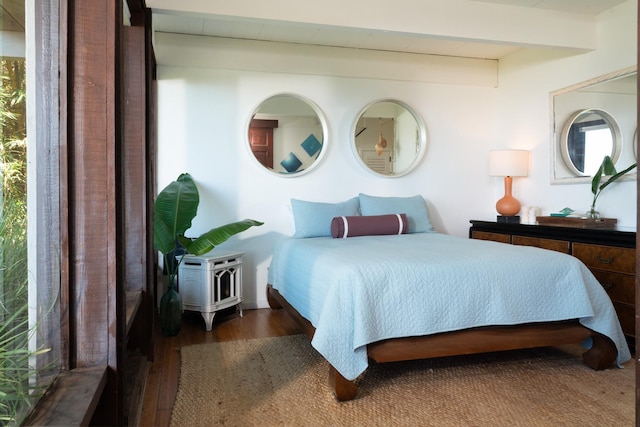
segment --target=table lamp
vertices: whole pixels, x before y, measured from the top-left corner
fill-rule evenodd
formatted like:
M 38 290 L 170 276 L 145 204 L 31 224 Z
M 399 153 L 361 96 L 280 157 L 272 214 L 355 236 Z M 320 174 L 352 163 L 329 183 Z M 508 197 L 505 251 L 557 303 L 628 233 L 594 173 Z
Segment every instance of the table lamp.
M 526 150 L 490 150 L 489 166 L 490 176 L 500 176 L 504 177 L 504 181 L 505 195 L 496 204 L 496 210 L 500 214 L 497 218 L 497 222 L 519 223 L 519 218 L 518 214 L 521 208 L 520 202 L 512 196 L 512 177 L 527 176 L 528 172 L 529 152 Z

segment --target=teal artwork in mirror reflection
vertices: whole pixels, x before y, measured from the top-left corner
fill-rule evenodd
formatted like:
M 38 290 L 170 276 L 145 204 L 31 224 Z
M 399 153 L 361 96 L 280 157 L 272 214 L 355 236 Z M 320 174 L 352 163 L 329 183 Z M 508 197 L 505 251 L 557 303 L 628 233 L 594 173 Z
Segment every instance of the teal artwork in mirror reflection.
M 303 141 L 301 145 L 308 155 L 311 157 L 320 151 L 322 145 L 315 136 L 316 135 L 311 134 Z
M 289 155 L 284 159 L 280 162 L 281 166 L 285 169 L 286 172 L 291 173 L 298 171 L 298 170 L 302 165 L 302 163 L 294 153 L 289 153 Z

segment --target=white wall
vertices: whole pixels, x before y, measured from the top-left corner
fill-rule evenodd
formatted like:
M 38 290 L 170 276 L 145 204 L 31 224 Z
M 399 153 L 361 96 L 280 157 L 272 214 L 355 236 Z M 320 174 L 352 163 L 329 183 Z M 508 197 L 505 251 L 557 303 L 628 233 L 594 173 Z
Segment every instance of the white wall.
M 9 31 L 0 31 L 0 52 L 2 52 L 2 56 L 11 57 L 24 58 L 26 49 L 25 44 L 25 33 L 21 32 Z
M 353 61 L 342 52 L 337 60 L 330 50 L 322 48 L 323 61 L 308 61 L 314 50 L 278 45 L 271 57 L 261 44 L 260 54 L 269 64 L 269 73 L 256 70 L 256 61 L 242 60 L 252 52 L 221 49 L 219 41 L 200 37 L 169 35 L 156 36 L 156 53 L 159 59 L 158 76 L 158 188 L 162 188 L 182 172 L 191 172 L 199 187 L 202 202 L 191 231 L 193 236 L 221 224 L 248 217 L 266 222 L 263 226 L 236 236 L 220 247 L 245 251 L 244 283 L 246 307 L 266 307 L 265 285 L 272 247 L 277 240 L 294 232 L 289 207 L 291 198 L 331 202 L 342 201 L 359 194 L 407 196 L 421 194 L 426 198 L 432 221 L 437 231 L 466 237 L 470 219 L 495 219 L 495 201 L 502 196 L 502 180 L 488 176 L 488 150 L 513 146 L 532 150 L 530 177 L 516 181 L 513 194 L 526 204 L 556 210 L 569 205 L 586 210 L 591 200 L 588 186 L 550 186 L 548 92 L 634 63 L 635 45 L 628 34 L 635 34 L 635 20 L 630 24 L 625 14 L 636 15 L 627 10 L 612 15 L 616 22 L 603 26 L 603 50 L 568 58 L 532 53 L 516 56 L 500 63 L 500 84 L 497 89 L 487 61 L 461 61 L 411 57 L 405 63 L 392 56 L 398 72 L 389 66 L 386 76 L 378 74 L 380 69 L 368 70 L 360 51 Z M 328 132 L 325 139 L 325 155 L 315 170 L 294 179 L 276 176 L 259 167 L 251 157 L 245 137 L 248 117 L 262 100 L 282 92 L 299 94 L 316 102 L 327 118 Z M 407 176 L 389 179 L 377 177 L 361 169 L 350 147 L 353 122 L 364 106 L 382 97 L 398 99 L 413 107 L 427 123 L 428 146 L 421 164 Z M 603 214 L 618 217 L 623 225 L 635 225 L 635 183 L 619 183 L 602 196 Z M 607 34 L 612 27 L 625 29 L 618 38 Z M 351 76 L 357 66 L 364 77 Z M 611 38 L 616 49 L 608 48 Z
M 515 195 L 523 205 L 540 207 L 543 215 L 568 207 L 583 212 L 589 207 L 593 197 L 589 182 L 581 184 L 551 184 L 552 170 L 552 153 L 549 142 L 552 138 L 550 118 L 552 114 L 550 96 L 551 92 L 637 64 L 637 1 L 629 1 L 600 15 L 598 22 L 598 49 L 592 52 L 571 56 L 564 56 L 554 52 L 522 51 L 511 55 L 500 61 L 499 68 L 500 78 L 498 90 L 498 116 L 499 129 L 495 143 L 498 147 L 517 147 L 531 150 L 529 177 L 515 180 Z M 636 230 L 636 181 L 620 181 L 608 187 L 599 198 L 596 207 L 604 217 L 617 218 L 621 228 Z M 626 134 L 624 144 L 630 144 L 630 139 Z M 586 105 L 582 108 L 598 108 L 593 105 Z M 635 128 L 635 106 L 632 111 Z M 501 189 L 496 187 L 496 195 Z
M 495 103 L 495 88 L 485 87 L 435 85 L 406 82 L 173 67 L 160 67 L 158 71 L 159 135 L 158 148 L 158 187 L 162 188 L 184 171 L 191 173 L 199 186 L 201 197 L 200 209 L 192 227 L 193 234 L 197 235 L 212 227 L 247 217 L 263 221 L 265 225 L 236 236 L 222 247 L 246 250 L 244 277 L 247 306 L 266 304 L 264 290 L 272 246 L 280 238 L 293 232 L 289 209 L 291 198 L 332 202 L 343 201 L 361 192 L 377 195 L 423 195 L 427 200 L 434 225 L 438 230 L 466 237 L 469 219 L 475 216 L 491 216 L 493 211 L 493 181 L 487 175 L 486 165 L 477 159 L 484 159 L 492 143 Z M 323 111 L 328 123 L 328 134 L 325 140 L 326 153 L 321 164 L 308 174 L 295 178 L 285 178 L 271 174 L 257 165 L 246 145 L 246 124 L 248 116 L 260 101 L 278 92 L 294 92 L 314 100 Z M 428 126 L 429 144 L 423 161 L 414 172 L 405 177 L 390 179 L 378 178 L 360 168 L 350 147 L 350 129 L 359 111 L 374 99 L 394 97 L 408 103 L 422 115 Z

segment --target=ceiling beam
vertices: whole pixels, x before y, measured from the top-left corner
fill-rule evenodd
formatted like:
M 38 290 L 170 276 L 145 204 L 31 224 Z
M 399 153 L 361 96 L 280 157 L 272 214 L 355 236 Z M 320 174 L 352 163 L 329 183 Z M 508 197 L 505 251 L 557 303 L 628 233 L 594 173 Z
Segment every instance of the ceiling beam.
M 181 67 L 203 67 L 209 69 L 237 70 L 308 75 L 321 75 L 449 84 L 458 84 L 491 87 L 497 87 L 497 60 L 492 60 L 432 55 L 419 55 L 402 53 L 347 49 L 322 46 L 308 46 L 250 40 L 246 40 L 164 33 L 157 33 L 155 50 L 158 64 Z
M 25 5 L 24 0 L 5 0 L 0 3 L 0 30 L 7 31 L 11 31 L 24 33 L 25 29 Z
M 462 0 L 395 0 L 391 2 L 384 0 L 361 0 L 357 1 L 331 0 L 307 2 L 301 8 L 299 0 L 275 0 L 268 2 L 257 2 L 253 0 L 235 0 L 231 2 L 212 2 L 208 0 L 147 0 L 147 6 L 159 14 L 200 16 L 219 19 L 279 22 L 384 32 L 454 41 L 503 44 L 524 47 L 536 47 L 570 49 L 582 51 L 593 50 L 596 46 L 596 16 L 589 14 Z

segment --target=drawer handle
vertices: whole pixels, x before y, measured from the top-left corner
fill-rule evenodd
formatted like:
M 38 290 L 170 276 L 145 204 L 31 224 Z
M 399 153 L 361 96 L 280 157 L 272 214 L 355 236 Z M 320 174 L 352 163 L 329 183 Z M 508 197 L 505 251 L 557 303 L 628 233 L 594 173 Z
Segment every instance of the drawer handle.
M 602 257 L 598 255 L 597 257 L 597 261 L 600 263 L 607 264 L 611 264 L 613 260 L 613 258 L 612 256 L 605 258 Z

